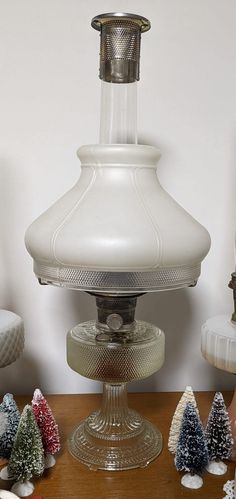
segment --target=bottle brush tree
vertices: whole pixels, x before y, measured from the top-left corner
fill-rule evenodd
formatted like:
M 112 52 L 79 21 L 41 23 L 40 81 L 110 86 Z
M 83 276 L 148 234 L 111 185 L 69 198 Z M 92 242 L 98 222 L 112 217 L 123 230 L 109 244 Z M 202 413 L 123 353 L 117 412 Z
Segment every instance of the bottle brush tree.
M 226 491 L 226 496 L 222 499 L 235 499 L 236 495 L 235 490 L 235 480 L 229 480 L 224 484 L 223 489 L 225 493 Z
M 208 463 L 208 454 L 203 427 L 196 409 L 192 403 L 188 402 L 184 411 L 180 431 L 176 452 L 175 460 L 175 464 L 178 471 L 184 471 L 189 472 L 182 477 L 181 482 L 183 485 L 189 488 L 201 488 L 203 481 L 200 475 L 204 472 Z
M 0 458 L 8 459 L 10 456 L 12 448 L 16 434 L 20 418 L 20 413 L 12 394 L 8 393 L 4 395 L 2 403 L 0 405 L 0 413 L 4 413 L 7 417 L 7 425 L 5 430 L 0 437 Z
M 39 389 L 35 389 L 32 402 L 32 409 L 35 417 L 42 436 L 42 439 L 45 456 L 45 467 L 47 468 L 53 466 L 55 463 L 55 459 L 53 455 L 60 450 L 60 440 L 58 426 L 56 422 L 52 412 L 45 398 Z
M 22 497 L 30 495 L 33 491 L 34 487 L 30 480 L 33 476 L 39 476 L 43 473 L 44 467 L 44 455 L 41 434 L 39 429 L 31 407 L 30 405 L 26 405 L 22 413 L 8 466 L 8 472 L 16 481 L 11 490 L 16 494 Z
M 8 423 L 8 417 L 6 413 L 2 412 L 0 412 L 0 440 L 2 436 L 6 431 Z M 0 466 L 7 463 L 7 459 L 0 457 Z M 1 471 L 0 473 L 0 479 L 1 477 Z
M 0 412 L 0 437 L 4 434 L 7 428 L 8 422 L 8 417 L 6 413 L 2 412 Z
M 220 475 L 225 473 L 227 470 L 226 464 L 222 462 L 222 459 L 228 459 L 231 454 L 233 446 L 233 439 L 229 417 L 227 411 L 222 394 L 220 392 L 216 392 L 209 415 L 205 431 L 206 439 L 210 461 L 207 470 L 211 473 Z
M 197 406 L 194 394 L 191 386 L 187 386 L 183 394 L 180 399 L 175 411 L 171 424 L 169 435 L 168 444 L 169 451 L 175 455 L 176 451 L 183 415 L 187 402 L 191 402 L 197 410 Z

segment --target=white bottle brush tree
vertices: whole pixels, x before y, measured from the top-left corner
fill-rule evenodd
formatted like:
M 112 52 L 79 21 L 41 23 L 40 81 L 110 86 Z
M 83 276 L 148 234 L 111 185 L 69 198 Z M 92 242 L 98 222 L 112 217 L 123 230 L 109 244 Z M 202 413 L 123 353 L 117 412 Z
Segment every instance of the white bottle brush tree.
M 16 481 L 12 488 L 12 492 L 22 497 L 30 495 L 34 491 L 34 486 L 30 479 L 34 476 L 40 476 L 44 470 L 44 455 L 41 434 L 30 405 L 26 405 L 22 413 L 8 466 L 8 472 Z
M 60 440 L 58 426 L 56 422 L 52 412 L 45 398 L 39 389 L 35 389 L 32 402 L 32 409 L 41 433 L 44 451 L 45 457 L 45 468 L 52 467 L 55 463 L 54 454 L 60 450 Z
M 233 440 L 229 417 L 227 411 L 222 394 L 218 391 L 214 397 L 213 403 L 211 409 L 208 419 L 205 431 L 206 438 L 209 456 L 209 464 L 207 469 L 210 473 L 219 475 L 224 474 L 227 470 L 227 465 L 221 461 L 224 459 L 228 459 L 231 455 L 233 444 Z
M 226 496 L 222 499 L 235 499 L 236 496 L 235 491 L 235 480 L 229 480 L 224 484 L 223 489 L 225 493 L 226 491 Z
M 178 471 L 186 471 L 187 473 L 181 478 L 181 484 L 189 488 L 196 489 L 202 487 L 203 481 L 200 475 L 204 472 L 208 463 L 208 454 L 203 427 L 196 409 L 192 403 L 188 402 L 184 411 L 175 457 L 175 464 Z
M 0 436 L 0 455 L 1 463 L 5 462 L 9 459 L 16 434 L 20 419 L 20 413 L 12 394 L 8 393 L 4 395 L 2 403 L 0 405 L 0 412 L 2 419 L 4 418 L 3 413 L 7 419 L 5 429 Z
M 177 406 L 172 420 L 169 434 L 168 445 L 169 451 L 174 454 L 176 453 L 176 450 L 180 431 L 183 415 L 187 402 L 191 402 L 198 411 L 196 402 L 194 394 L 191 386 L 187 386 Z

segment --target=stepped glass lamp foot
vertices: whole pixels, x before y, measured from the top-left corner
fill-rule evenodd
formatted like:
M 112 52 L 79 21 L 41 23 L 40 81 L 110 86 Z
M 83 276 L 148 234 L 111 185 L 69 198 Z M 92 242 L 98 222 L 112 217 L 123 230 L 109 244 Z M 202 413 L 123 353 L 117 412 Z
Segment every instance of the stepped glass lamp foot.
M 68 442 L 70 453 L 81 462 L 93 470 L 99 469 L 112 471 L 121 470 L 126 470 L 139 467 L 145 467 L 158 456 L 162 449 L 162 437 L 160 431 L 152 424 L 148 421 L 144 419 L 135 411 L 128 409 L 126 397 L 126 384 L 114 385 L 104 383 L 104 388 L 102 408 L 92 414 L 85 420 L 81 422 L 71 435 Z

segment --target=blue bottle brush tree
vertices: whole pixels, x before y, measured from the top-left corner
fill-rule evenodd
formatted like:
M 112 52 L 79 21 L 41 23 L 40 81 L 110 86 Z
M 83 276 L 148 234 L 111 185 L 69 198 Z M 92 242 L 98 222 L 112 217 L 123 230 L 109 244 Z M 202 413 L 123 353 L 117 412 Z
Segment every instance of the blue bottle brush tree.
M 18 427 L 20 419 L 20 413 L 12 394 L 8 393 L 4 395 L 2 403 L 0 405 L 0 413 L 4 413 L 7 418 L 7 424 L 5 428 L 5 431 L 1 434 L 0 439 L 0 458 L 9 459 L 12 449 L 15 437 Z
M 221 461 L 224 459 L 228 459 L 231 454 L 233 446 L 233 439 L 229 417 L 227 411 L 222 394 L 220 392 L 216 392 L 209 415 L 205 431 L 207 445 L 209 456 L 209 464 L 207 469 L 210 473 L 219 475 L 224 474 L 227 470 L 227 465 Z
M 0 412 L 0 439 L 1 437 L 5 432 L 7 428 L 8 422 L 8 417 L 6 413 Z
M 200 475 L 204 472 L 208 464 L 208 452 L 203 427 L 196 409 L 192 403 L 188 402 L 184 411 L 183 416 L 176 452 L 175 463 L 177 470 L 188 472 L 182 477 L 181 482 L 185 487 L 196 489 L 202 487 L 203 481 Z

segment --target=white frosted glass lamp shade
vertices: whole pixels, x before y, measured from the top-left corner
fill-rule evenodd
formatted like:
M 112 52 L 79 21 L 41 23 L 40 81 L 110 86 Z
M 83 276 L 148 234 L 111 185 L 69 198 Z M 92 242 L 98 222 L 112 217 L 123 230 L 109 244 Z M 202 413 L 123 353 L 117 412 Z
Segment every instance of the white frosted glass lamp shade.
M 210 238 L 208 232 L 171 198 L 161 186 L 156 175 L 156 165 L 160 155 L 157 149 L 150 146 L 119 144 L 82 146 L 77 153 L 81 161 L 81 175 L 77 184 L 34 222 L 26 232 L 26 246 L 34 261 L 34 273 L 44 282 L 83 290 L 109 292 L 117 290 L 121 293 L 151 291 L 189 286 L 197 281 L 200 273 L 200 264 L 210 248 Z
M 23 320 L 19 316 L 14 313 L 10 311 L 4 310 L 0 310 L 0 367 L 4 367 L 12 363 L 19 357 L 23 350 L 24 346 L 24 327 Z

